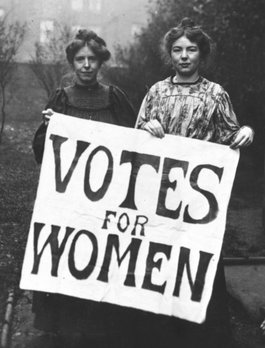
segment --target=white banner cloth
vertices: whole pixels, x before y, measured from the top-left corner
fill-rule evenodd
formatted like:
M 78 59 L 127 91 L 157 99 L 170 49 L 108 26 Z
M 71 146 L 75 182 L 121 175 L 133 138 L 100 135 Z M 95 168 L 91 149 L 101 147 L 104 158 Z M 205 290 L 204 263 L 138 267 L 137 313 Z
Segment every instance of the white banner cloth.
M 47 132 L 44 155 L 35 205 L 26 248 L 20 284 L 21 288 L 69 295 L 81 298 L 112 303 L 177 317 L 200 323 L 204 321 L 222 245 L 229 199 L 239 157 L 239 152 L 231 149 L 227 146 L 176 136 L 167 135 L 161 140 L 142 130 L 131 129 L 93 121 L 84 120 L 56 113 L 51 119 Z

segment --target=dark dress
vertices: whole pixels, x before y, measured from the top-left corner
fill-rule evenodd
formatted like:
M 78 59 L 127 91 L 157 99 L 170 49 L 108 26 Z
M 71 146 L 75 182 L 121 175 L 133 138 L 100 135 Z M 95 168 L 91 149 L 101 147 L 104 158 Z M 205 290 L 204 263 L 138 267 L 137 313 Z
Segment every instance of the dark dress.
M 216 275 L 213 287 L 212 296 L 208 306 L 205 323 L 198 324 L 173 317 L 162 315 L 157 315 L 152 313 L 139 311 L 134 313 L 133 319 L 136 324 L 135 331 L 136 331 L 134 347 L 141 348 L 190 348 L 233 348 L 233 342 L 229 322 L 228 299 L 225 282 L 224 271 L 222 260 L 220 260 L 218 266 Z
M 56 90 L 46 106 L 46 109 L 51 108 L 53 111 L 80 118 L 114 124 L 127 127 L 134 127 L 136 118 L 133 108 L 124 92 L 118 88 L 113 86 L 108 86 L 98 83 L 92 87 L 88 87 L 75 84 L 75 85 Z M 43 153 L 45 137 L 47 126 L 43 123 L 42 123 L 36 133 L 33 142 L 33 149 L 37 163 L 41 163 Z
M 63 342 L 59 347 L 64 347 L 68 346 L 75 347 L 81 347 L 82 343 L 79 338 L 82 337 L 84 345 L 94 347 L 111 347 L 115 348 L 128 347 L 126 330 L 130 325 L 131 317 L 129 309 L 105 303 L 100 303 L 76 298 L 59 294 L 53 294 L 41 292 L 34 292 L 33 297 L 33 311 L 35 314 L 35 327 L 42 330 L 49 332 L 57 333 L 61 336 L 66 336 L 68 342 Z M 136 119 L 134 111 L 124 92 L 113 86 L 107 86 L 99 83 L 91 88 L 81 86 L 76 84 L 72 86 L 62 89 L 58 89 L 49 101 L 45 109 L 50 108 L 57 112 L 85 119 L 89 119 L 128 127 L 133 127 Z M 45 137 L 47 127 L 43 122 L 35 134 L 33 142 L 33 148 L 35 156 L 37 162 L 41 164 L 43 153 Z M 79 337 L 75 343 L 70 342 L 75 337 Z

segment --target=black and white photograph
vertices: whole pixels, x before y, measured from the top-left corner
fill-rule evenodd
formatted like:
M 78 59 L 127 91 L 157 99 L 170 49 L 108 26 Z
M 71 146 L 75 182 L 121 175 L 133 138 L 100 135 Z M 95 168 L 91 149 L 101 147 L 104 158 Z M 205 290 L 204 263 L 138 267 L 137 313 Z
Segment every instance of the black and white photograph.
M 0 0 L 0 348 L 265 348 L 265 96 L 265 0 Z

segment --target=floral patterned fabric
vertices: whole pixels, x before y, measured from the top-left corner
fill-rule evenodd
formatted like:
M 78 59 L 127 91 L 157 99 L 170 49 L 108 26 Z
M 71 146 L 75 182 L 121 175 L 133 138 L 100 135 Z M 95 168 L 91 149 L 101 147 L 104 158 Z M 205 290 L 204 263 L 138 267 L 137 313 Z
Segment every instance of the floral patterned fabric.
M 220 85 L 201 77 L 194 83 L 174 83 L 172 77 L 168 78 L 153 85 L 143 100 L 139 113 L 137 127 L 142 129 L 147 121 L 157 118 L 163 127 L 165 133 L 178 135 L 224 144 L 230 144 L 240 127 L 234 112 L 229 96 Z

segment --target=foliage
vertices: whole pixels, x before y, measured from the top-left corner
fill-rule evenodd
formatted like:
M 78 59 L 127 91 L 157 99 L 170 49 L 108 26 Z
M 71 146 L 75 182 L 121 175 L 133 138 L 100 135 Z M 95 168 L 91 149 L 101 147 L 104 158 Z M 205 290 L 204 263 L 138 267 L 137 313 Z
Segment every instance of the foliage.
M 15 61 L 15 57 L 22 43 L 25 34 L 26 24 L 22 25 L 18 22 L 11 24 L 7 24 L 7 16 L 0 20 L 0 82 L 1 104 L 1 114 L 0 139 L 1 144 L 6 118 L 6 104 L 7 106 L 6 88 L 10 81 L 15 67 L 16 67 Z
M 48 98 L 62 83 L 63 78 L 67 78 L 71 79 L 71 75 L 69 72 L 68 64 L 66 60 L 65 52 L 65 48 L 67 44 L 70 40 L 72 33 L 70 28 L 66 25 L 60 25 L 59 23 L 55 23 L 54 31 L 48 33 L 47 37 L 47 41 L 45 43 L 37 42 L 35 44 L 35 55 L 31 58 L 30 66 L 32 70 L 37 78 L 39 82 L 41 87 L 45 90 Z
M 150 4 L 149 22 L 142 30 L 133 44 L 125 48 L 117 47 L 116 59 L 119 66 L 124 67 L 120 73 L 109 71 L 112 80 L 124 85 L 124 87 L 133 98 L 137 108 L 145 93 L 147 87 L 171 73 L 170 67 L 165 65 L 160 53 L 160 43 L 162 38 L 167 31 L 178 24 L 181 18 L 188 16 L 201 26 L 213 39 L 217 46 L 214 58 L 214 63 L 208 71 L 202 73 L 207 77 L 213 79 L 223 85 L 231 95 L 235 107 L 240 117 L 242 123 L 248 122 L 258 129 L 262 123 L 261 117 L 264 113 L 264 107 L 261 103 L 265 87 L 264 75 L 265 71 L 265 16 L 265 2 L 258 0 L 189 0 L 153 0 Z
M 108 72 L 109 78 L 115 83 L 122 86 L 126 90 L 133 100 L 137 109 L 141 101 L 148 88 L 155 82 L 164 78 L 170 74 L 171 70 L 170 66 L 166 65 L 161 54 L 161 41 L 165 33 L 172 27 L 178 24 L 182 17 L 189 16 L 195 20 L 200 17 L 205 7 L 212 7 L 212 1 L 194 0 L 187 1 L 185 0 L 153 0 L 150 5 L 149 14 L 149 20 L 147 26 L 143 28 L 141 32 L 136 38 L 132 45 L 124 48 L 119 46 L 116 49 L 116 60 L 119 66 L 124 68 L 118 73 L 110 68 Z
M 264 178 L 264 155 L 265 105 L 263 101 L 265 90 L 265 1 L 259 0 L 169 0 L 150 0 L 149 21 L 146 27 L 144 27 L 133 44 L 125 48 L 117 47 L 116 61 L 122 69 L 108 69 L 109 79 L 123 87 L 128 93 L 137 109 L 138 109 L 148 87 L 172 73 L 170 66 L 166 66 L 160 54 L 160 42 L 166 32 L 172 27 L 176 26 L 183 17 L 190 17 L 206 31 L 212 38 L 215 44 L 213 61 L 209 69 L 202 72 L 204 76 L 223 85 L 230 95 L 235 110 L 239 120 L 240 124 L 247 124 L 253 127 L 256 133 L 254 142 L 250 149 L 242 154 L 242 158 L 247 156 L 247 163 L 252 162 L 259 179 Z M 265 202 L 264 204 L 264 222 L 265 220 Z

